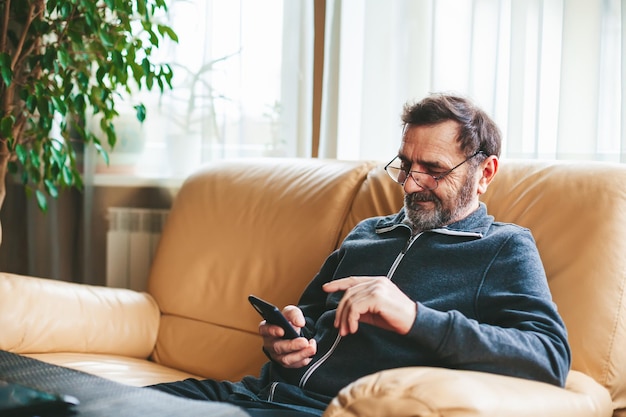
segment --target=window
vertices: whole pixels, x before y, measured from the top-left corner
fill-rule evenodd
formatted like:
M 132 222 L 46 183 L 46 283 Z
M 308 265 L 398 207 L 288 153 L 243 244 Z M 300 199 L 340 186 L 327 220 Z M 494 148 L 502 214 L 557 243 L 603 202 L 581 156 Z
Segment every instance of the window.
M 179 37 L 179 43 L 162 44 L 155 59 L 171 64 L 174 72 L 174 89 L 162 95 L 158 92 L 143 93 L 120 103 L 120 116 L 115 124 L 119 142 L 110 156 L 111 164 L 107 167 L 102 159 L 98 160 L 96 182 L 106 182 L 114 176 L 149 178 L 183 178 L 203 164 L 215 159 L 239 157 L 264 157 L 309 156 L 310 118 L 312 74 L 312 23 L 309 3 L 278 0 L 175 0 L 170 3 L 167 19 Z M 132 108 L 138 99 L 147 106 L 147 120 L 142 124 L 137 121 Z

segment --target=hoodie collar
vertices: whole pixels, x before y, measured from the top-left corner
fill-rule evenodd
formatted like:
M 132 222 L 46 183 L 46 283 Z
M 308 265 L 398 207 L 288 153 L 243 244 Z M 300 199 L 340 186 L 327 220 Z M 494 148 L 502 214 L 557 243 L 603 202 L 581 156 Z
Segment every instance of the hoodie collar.
M 434 229 L 423 231 L 426 232 L 440 233 L 449 235 L 470 236 L 480 237 L 484 236 L 495 219 L 487 213 L 487 208 L 485 204 L 480 202 L 478 208 L 465 218 L 449 225 Z M 384 217 L 379 220 L 376 226 L 376 233 L 384 233 L 392 230 L 398 227 L 406 227 L 410 229 L 407 219 L 404 207 L 397 214 Z

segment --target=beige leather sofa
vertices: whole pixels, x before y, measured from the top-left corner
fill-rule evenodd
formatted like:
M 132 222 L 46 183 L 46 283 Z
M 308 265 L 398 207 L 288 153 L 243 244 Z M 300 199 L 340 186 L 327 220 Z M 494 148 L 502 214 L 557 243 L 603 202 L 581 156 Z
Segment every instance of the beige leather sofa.
M 265 360 L 257 330 L 260 319 L 245 299 L 252 292 L 281 306 L 298 301 L 298 295 L 328 255 L 359 220 L 369 216 L 393 213 L 402 205 L 402 189 L 387 178 L 380 164 L 296 159 L 264 159 L 214 163 L 186 180 L 176 198 L 160 242 L 150 278 L 148 294 L 0 273 L 0 348 L 134 385 L 142 385 L 194 376 L 236 380 L 246 374 L 255 374 Z M 483 373 L 433 368 L 411 368 L 392 370 L 366 377 L 345 388 L 327 409 L 326 416 L 553 416 L 582 417 L 626 415 L 626 166 L 614 164 L 502 161 L 500 171 L 483 199 L 496 219 L 528 226 L 534 232 L 556 302 L 568 328 L 573 355 L 573 367 L 565 389 L 531 381 Z

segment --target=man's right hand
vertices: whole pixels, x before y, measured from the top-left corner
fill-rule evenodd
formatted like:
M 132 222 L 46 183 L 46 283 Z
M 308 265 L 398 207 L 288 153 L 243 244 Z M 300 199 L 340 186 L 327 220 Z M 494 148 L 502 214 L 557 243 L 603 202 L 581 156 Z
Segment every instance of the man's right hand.
M 317 350 L 316 341 L 313 339 L 308 340 L 304 337 L 300 337 L 293 339 L 281 339 L 285 332 L 281 327 L 274 325 L 268 324 L 263 320 L 259 325 L 259 332 L 263 339 L 263 345 L 264 349 L 274 361 L 286 368 L 299 368 L 308 365 L 315 354 Z M 295 306 L 287 306 L 282 311 L 285 316 L 298 332 L 305 324 L 304 316 L 301 310 Z

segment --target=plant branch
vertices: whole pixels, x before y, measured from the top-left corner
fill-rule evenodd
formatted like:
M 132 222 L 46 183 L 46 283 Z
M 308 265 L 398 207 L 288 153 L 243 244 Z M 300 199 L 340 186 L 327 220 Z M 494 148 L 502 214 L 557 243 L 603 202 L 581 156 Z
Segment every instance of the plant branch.
M 0 39 L 0 52 L 6 52 L 7 40 L 8 26 L 9 24 L 10 16 L 11 0 L 6 0 L 5 7 L 5 12 L 3 18 L 3 28 Z
M 15 53 L 13 57 L 11 68 L 14 69 L 20 57 L 28 34 L 28 30 L 34 19 L 36 7 L 36 3 L 30 4 L 27 20 L 24 24 L 23 30 L 22 31 L 21 36 L 16 47 Z

